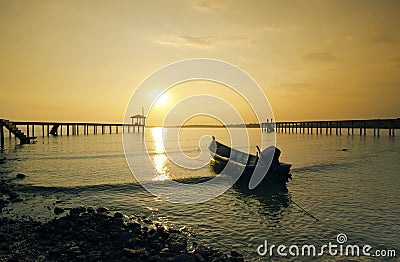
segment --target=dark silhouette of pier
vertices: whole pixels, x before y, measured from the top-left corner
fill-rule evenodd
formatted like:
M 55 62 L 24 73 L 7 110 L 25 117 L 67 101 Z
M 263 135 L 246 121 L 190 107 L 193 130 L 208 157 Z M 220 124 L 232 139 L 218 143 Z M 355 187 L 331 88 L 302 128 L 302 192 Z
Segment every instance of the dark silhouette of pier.
M 354 135 L 355 133 L 360 135 L 366 135 L 366 130 L 368 129 L 373 130 L 373 136 L 380 136 L 381 130 L 388 130 L 390 136 L 395 136 L 395 130 L 400 128 L 400 118 L 395 119 L 382 119 L 360 120 L 343 120 L 321 121 L 302 121 L 280 122 L 268 122 L 262 123 L 261 127 L 263 132 L 295 133 L 322 134 L 332 135 L 333 131 L 337 135 L 341 135 L 347 131 L 347 135 Z
M 99 134 L 106 134 L 132 132 L 140 132 L 144 133 L 145 123 L 145 117 L 141 116 L 140 121 L 134 122 L 135 117 L 132 117 L 132 123 L 128 124 L 116 123 L 108 124 L 110 123 L 95 123 L 73 122 L 47 122 L 25 121 L 12 121 L 4 119 L 0 119 L 0 132 L 1 146 L 4 147 L 4 138 L 6 129 L 8 129 L 10 139 L 13 135 L 19 139 L 21 144 L 29 144 L 37 138 L 35 132 L 39 131 L 35 127 L 41 126 L 39 133 L 42 137 L 53 135 L 51 136 L 61 136 Z M 23 127 L 25 133 L 21 131 Z

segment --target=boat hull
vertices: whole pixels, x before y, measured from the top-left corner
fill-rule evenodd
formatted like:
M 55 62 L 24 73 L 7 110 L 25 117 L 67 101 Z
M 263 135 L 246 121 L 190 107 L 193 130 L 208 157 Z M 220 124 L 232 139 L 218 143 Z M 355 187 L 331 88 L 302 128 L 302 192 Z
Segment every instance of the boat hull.
M 238 177 L 237 181 L 235 181 L 235 186 L 240 188 L 243 190 L 250 190 L 249 187 L 250 180 L 257 167 L 262 170 L 264 168 L 256 165 L 261 165 L 258 160 L 258 156 L 250 155 L 240 151 L 232 149 L 214 140 L 210 146 L 210 151 L 213 157 L 210 163 L 210 166 L 213 172 L 217 174 L 223 174 L 230 175 L 234 177 Z M 271 163 L 272 164 L 265 167 L 265 174 L 260 182 L 255 189 L 264 191 L 268 189 L 271 191 L 279 190 L 280 191 L 287 191 L 286 184 L 291 178 L 290 170 L 291 164 L 281 163 L 277 159 Z

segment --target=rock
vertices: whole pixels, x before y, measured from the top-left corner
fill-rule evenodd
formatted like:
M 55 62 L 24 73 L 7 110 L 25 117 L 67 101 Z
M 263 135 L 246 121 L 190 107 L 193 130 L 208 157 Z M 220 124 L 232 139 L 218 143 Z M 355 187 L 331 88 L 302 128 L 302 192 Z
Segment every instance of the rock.
M 140 250 L 128 248 L 123 248 L 123 254 L 127 256 L 127 257 L 134 258 L 139 256 L 140 254 Z
M 105 213 L 109 212 L 109 209 L 104 207 L 98 207 L 96 210 L 97 213 Z
M 55 207 L 54 210 L 54 214 L 58 215 L 64 212 L 64 209 L 59 207 Z
M 23 179 L 27 176 L 25 174 L 19 173 L 16 175 L 16 178 L 21 179 Z
M 20 196 L 16 193 L 12 191 L 9 191 L 8 193 L 10 200 L 13 200 L 19 197 Z
M 180 254 L 175 256 L 173 261 L 176 262 L 195 262 L 195 261 L 194 257 L 187 254 Z
M 200 254 L 196 254 L 195 256 L 195 260 L 198 262 L 204 262 L 205 260 Z
M 167 245 L 168 243 L 168 247 L 170 251 L 170 252 L 174 253 L 178 253 L 182 251 L 186 251 L 187 245 L 187 241 L 186 239 L 182 237 L 178 237 L 174 234 L 173 236 L 174 237 L 169 239 Z
M 84 207 L 74 207 L 76 208 L 71 208 L 70 211 L 70 215 L 73 216 L 78 216 L 82 213 L 86 212 L 86 208 Z
M 165 261 L 190 262 L 195 261 L 199 262 L 208 261 L 243 261 L 243 257 L 237 251 L 232 251 L 229 256 L 215 249 L 197 244 L 193 242 L 194 249 L 193 253 L 187 251 L 187 238 L 183 233 L 173 229 L 166 229 L 161 224 L 145 223 L 137 216 L 133 219 L 120 219 L 128 217 L 118 212 L 112 215 L 107 213 L 108 208 L 99 208 L 100 213 L 91 208 L 79 207 L 72 208 L 62 207 L 56 207 L 52 210 L 56 214 L 69 209 L 71 215 L 61 216 L 44 223 L 29 221 L 23 222 L 6 218 L 0 218 L 0 262 L 3 258 L 1 254 L 6 254 L 6 261 L 18 261 L 22 259 L 30 261 L 113 261 Z M 10 243 L 6 243 L 2 246 L 2 239 L 13 239 Z M 152 221 L 147 217 L 146 220 Z
M 135 249 L 127 248 L 123 248 L 123 252 L 127 257 L 134 258 L 138 258 L 138 257 L 142 258 L 146 258 L 150 256 L 150 252 L 148 252 L 145 248 Z
M 72 248 L 71 246 L 69 250 L 75 252 L 73 251 L 78 251 L 80 248 L 77 246 L 72 246 Z
M 123 214 L 119 212 L 117 212 L 114 214 L 114 218 L 117 219 L 122 219 L 123 218 Z
M 62 249 L 57 247 L 55 248 L 54 248 L 49 251 L 49 255 L 52 256 L 58 256 L 60 255 L 62 250 L 60 250 Z
M 154 262 L 163 261 L 159 255 L 153 255 L 149 257 L 148 261 L 150 262 Z
M 232 257 L 242 257 L 242 255 L 238 252 L 234 250 L 233 250 L 230 252 Z
M 19 202 L 23 202 L 23 199 L 18 197 L 16 198 L 11 200 L 11 202 L 15 203 Z
M 165 247 L 166 248 L 162 248 L 160 252 L 161 253 L 166 253 L 164 254 L 169 253 L 169 248 Z
M 158 240 L 153 240 L 155 241 L 151 241 L 151 246 L 155 249 L 153 250 L 159 251 L 163 249 L 163 244 Z

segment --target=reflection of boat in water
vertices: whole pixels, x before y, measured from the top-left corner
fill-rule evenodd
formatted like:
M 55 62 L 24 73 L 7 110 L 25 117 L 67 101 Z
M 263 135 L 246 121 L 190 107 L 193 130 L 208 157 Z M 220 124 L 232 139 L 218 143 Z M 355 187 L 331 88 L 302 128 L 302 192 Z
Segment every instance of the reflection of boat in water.
M 280 150 L 272 145 L 260 152 L 260 156 L 256 156 L 239 151 L 229 147 L 217 141 L 216 141 L 214 136 L 209 148 L 213 157 L 210 165 L 213 171 L 218 174 L 222 173 L 228 175 L 234 175 L 239 176 L 234 186 L 242 191 L 254 192 L 266 194 L 277 192 L 287 191 L 286 184 L 291 178 L 291 174 L 290 171 L 291 165 L 289 164 L 279 162 Z M 258 175 L 260 181 L 256 182 L 255 187 L 250 187 L 252 176 Z

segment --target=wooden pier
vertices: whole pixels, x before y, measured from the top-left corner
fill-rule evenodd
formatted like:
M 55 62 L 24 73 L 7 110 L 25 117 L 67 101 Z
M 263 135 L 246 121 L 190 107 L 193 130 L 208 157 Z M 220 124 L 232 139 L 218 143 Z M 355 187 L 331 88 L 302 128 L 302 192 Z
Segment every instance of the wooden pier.
M 380 136 L 381 130 L 388 130 L 389 136 L 395 136 L 395 130 L 400 128 L 400 118 L 396 119 L 382 119 L 360 120 L 343 120 L 321 121 L 311 121 L 289 122 L 268 122 L 262 123 L 261 127 L 263 132 L 295 133 L 306 134 L 319 134 L 333 135 L 331 134 L 342 135 L 343 132 L 348 135 L 354 135 L 358 133 L 360 136 L 367 134 L 366 129 L 373 130 L 373 136 Z
M 23 121 L 11 121 L 4 119 L 0 119 L 0 131 L 1 147 L 4 147 L 4 138 L 6 129 L 8 129 L 10 139 L 13 135 L 19 139 L 21 144 L 29 144 L 39 135 L 43 137 L 52 135 L 53 136 L 61 136 L 98 134 L 127 133 L 133 132 L 144 133 L 145 121 L 133 122 L 129 124 L 113 123 L 94 123 L 72 122 L 45 122 Z

